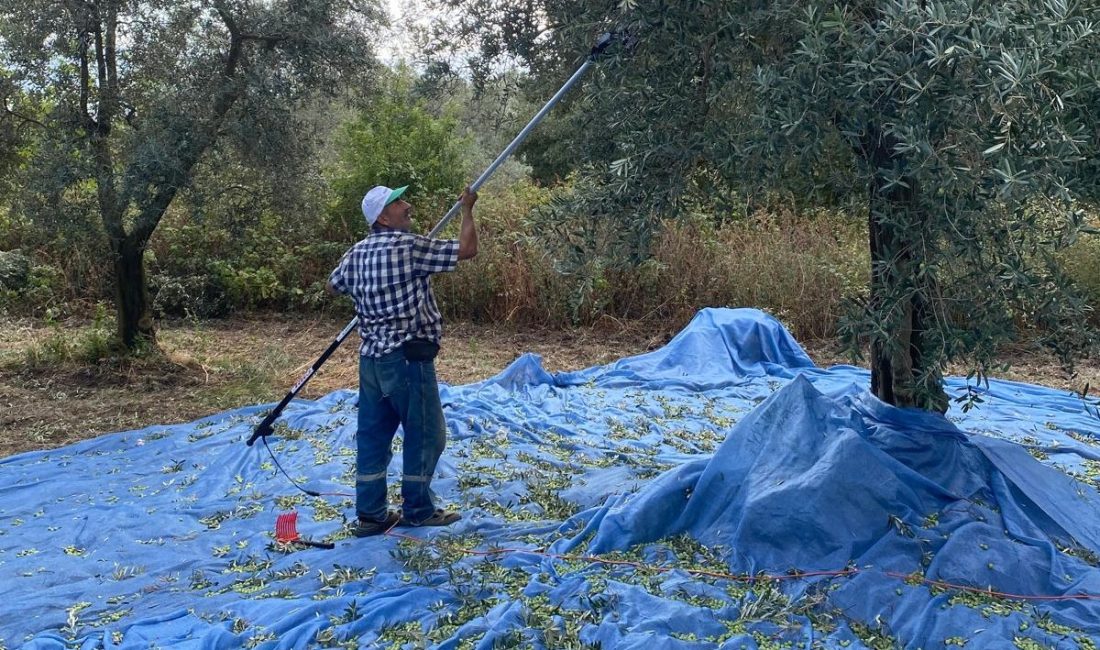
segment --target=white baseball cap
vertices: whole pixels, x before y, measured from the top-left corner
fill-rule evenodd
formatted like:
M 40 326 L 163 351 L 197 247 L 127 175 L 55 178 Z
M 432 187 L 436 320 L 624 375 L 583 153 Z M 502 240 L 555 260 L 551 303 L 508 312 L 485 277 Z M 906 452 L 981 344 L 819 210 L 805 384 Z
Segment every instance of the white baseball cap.
M 393 189 L 383 186 L 376 186 L 366 193 L 362 200 L 361 205 L 362 211 L 369 226 L 373 226 L 383 210 L 386 206 L 400 198 L 406 190 L 408 186 Z

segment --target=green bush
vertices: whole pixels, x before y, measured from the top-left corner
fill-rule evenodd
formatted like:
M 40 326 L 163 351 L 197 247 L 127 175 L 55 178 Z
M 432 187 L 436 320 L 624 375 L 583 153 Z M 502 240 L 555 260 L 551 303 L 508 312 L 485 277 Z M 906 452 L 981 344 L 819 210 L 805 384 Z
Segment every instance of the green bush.
M 38 316 L 65 312 L 66 298 L 65 279 L 62 270 L 51 265 L 31 262 L 25 280 L 16 288 L 0 287 L 0 312 Z
M 31 262 L 29 258 L 17 251 L 6 251 L 0 250 L 0 289 L 4 289 L 17 291 L 25 288 L 29 278 Z
M 1093 308 L 1091 318 L 1095 323 L 1100 324 L 1100 235 L 1084 235 L 1080 240 L 1061 254 L 1061 262 L 1066 272 L 1074 281 L 1077 286 L 1085 295 L 1089 303 Z
M 299 309 L 316 307 L 324 299 L 323 282 L 350 243 L 326 241 L 321 218 L 304 219 L 299 214 L 289 215 L 266 209 L 247 215 L 218 212 L 207 207 L 202 219 L 188 210 L 177 210 L 166 217 L 150 245 L 149 266 L 155 294 L 154 305 L 161 314 L 212 317 L 225 315 L 235 309 Z
M 361 201 L 366 191 L 376 185 L 395 187 L 409 185 L 408 200 L 416 205 L 417 222 L 425 230 L 435 224 L 426 224 L 437 215 L 441 216 L 454 201 L 466 180 L 463 158 L 468 143 L 458 135 L 458 122 L 452 115 L 435 116 L 429 109 L 427 102 L 413 94 L 413 75 L 407 69 L 399 68 L 384 74 L 376 91 L 358 117 L 345 126 L 337 145 L 340 161 L 329 173 L 334 198 L 329 211 L 331 220 L 340 226 L 331 230 L 342 233 L 349 243 L 365 235 L 367 226 L 361 212 Z
M 152 276 L 150 280 L 154 311 L 159 316 L 171 316 L 193 318 L 214 318 L 228 316 L 234 307 L 229 294 L 218 273 L 209 273 L 181 276 L 159 275 Z
M 229 295 L 236 305 L 247 307 L 254 307 L 275 302 L 286 292 L 275 271 L 267 267 L 253 268 L 235 268 L 229 265 L 222 265 L 219 269 L 219 274 L 228 287 Z

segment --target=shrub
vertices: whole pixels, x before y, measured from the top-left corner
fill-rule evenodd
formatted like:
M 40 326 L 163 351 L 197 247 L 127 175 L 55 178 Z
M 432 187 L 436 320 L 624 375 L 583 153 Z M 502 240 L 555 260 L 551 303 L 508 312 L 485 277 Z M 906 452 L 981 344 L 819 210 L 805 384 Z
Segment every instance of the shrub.
M 0 311 L 38 316 L 52 314 L 59 314 L 66 311 L 66 299 L 65 280 L 62 270 L 51 265 L 35 263 L 31 260 L 25 279 L 10 289 L 6 283 L 0 283 Z
M 360 204 L 365 192 L 375 185 L 394 187 L 410 185 L 409 198 L 417 207 L 422 218 L 431 219 L 434 213 L 442 214 L 454 201 L 464 181 L 463 155 L 468 143 L 458 135 L 458 124 L 454 116 L 434 116 L 425 101 L 414 94 L 412 73 L 403 67 L 381 74 L 378 90 L 368 98 L 368 104 L 358 116 L 344 127 L 337 143 L 338 163 L 329 173 L 334 199 L 330 209 L 330 218 L 342 227 L 329 229 L 343 234 L 349 240 L 366 234 L 367 226 L 361 212 Z
M 861 222 L 839 213 L 823 212 L 805 215 L 781 212 L 755 215 L 752 219 L 716 226 L 701 218 L 666 223 L 653 249 L 656 267 L 638 293 L 639 298 L 649 291 L 658 298 L 650 307 L 659 316 L 683 322 L 702 306 L 747 306 L 765 308 L 783 321 L 799 339 L 833 337 L 846 300 L 865 290 L 869 265 L 865 231 Z
M 18 251 L 0 251 L 0 289 L 19 291 L 26 288 L 30 273 L 30 259 Z
M 449 318 L 558 327 L 599 322 L 600 318 L 632 319 L 678 327 L 705 306 L 747 306 L 763 308 L 778 316 L 798 337 L 819 338 L 833 336 L 846 299 L 865 291 L 868 265 L 863 222 L 838 212 L 792 213 L 757 213 L 750 220 L 719 223 L 706 214 L 663 222 L 650 245 L 648 260 L 635 264 L 627 263 L 620 251 L 617 233 L 599 223 L 590 223 L 587 238 L 563 239 L 532 231 L 533 223 L 519 215 L 545 200 L 546 193 L 509 194 L 480 217 L 481 242 L 478 260 L 433 281 L 442 307 Z
M 1090 317 L 1093 322 L 1100 324 L 1100 235 L 1085 235 L 1061 254 L 1061 262 L 1068 275 L 1072 278 L 1077 286 L 1085 295 L 1093 310 Z
M 227 316 L 232 310 L 233 306 L 228 293 L 219 275 L 214 273 L 179 276 L 155 275 L 150 279 L 154 310 L 158 316 L 170 316 L 194 318 L 213 318 Z

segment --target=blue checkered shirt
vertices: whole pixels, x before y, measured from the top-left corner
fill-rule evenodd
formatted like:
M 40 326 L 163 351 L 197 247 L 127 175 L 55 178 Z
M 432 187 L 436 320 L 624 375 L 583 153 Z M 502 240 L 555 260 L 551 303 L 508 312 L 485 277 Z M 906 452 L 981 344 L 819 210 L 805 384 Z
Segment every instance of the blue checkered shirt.
M 442 334 L 442 318 L 432 292 L 429 280 L 431 274 L 453 270 L 457 266 L 459 244 L 457 240 L 433 239 L 404 231 L 384 230 L 374 233 L 357 243 L 346 253 L 330 276 L 330 283 L 337 292 L 353 297 L 358 317 L 361 337 L 360 355 L 377 357 L 396 349 L 404 342 L 414 338 L 439 342 Z

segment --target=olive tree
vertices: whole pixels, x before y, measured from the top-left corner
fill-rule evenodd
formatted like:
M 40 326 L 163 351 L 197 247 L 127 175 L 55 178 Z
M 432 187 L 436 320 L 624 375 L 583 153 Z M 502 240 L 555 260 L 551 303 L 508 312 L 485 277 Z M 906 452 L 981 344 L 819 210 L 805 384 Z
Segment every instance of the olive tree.
M 999 346 L 1030 326 L 1067 361 L 1092 344 L 1084 305 L 1058 267 L 1054 254 L 1074 241 L 1085 226 L 1085 206 L 1096 199 L 1100 177 L 1100 5 L 1066 0 L 901 0 L 741 2 L 717 0 L 672 4 L 652 0 L 594 3 L 545 0 L 519 9 L 506 3 L 478 3 L 481 14 L 466 26 L 482 38 L 481 56 L 497 56 L 503 43 L 537 73 L 555 83 L 599 30 L 625 26 L 630 42 L 592 78 L 570 112 L 578 170 L 598 188 L 598 200 L 618 207 L 599 214 L 625 216 L 624 223 L 647 224 L 646 210 L 674 210 L 687 196 L 786 191 L 812 203 L 843 192 L 866 216 L 871 263 L 868 295 L 854 307 L 843 328 L 852 344 L 869 344 L 873 393 L 891 404 L 943 411 L 948 404 L 941 376 L 950 360 L 965 361 L 981 381 Z M 463 0 L 442 0 L 442 6 L 469 5 Z
M 130 350 L 155 338 L 143 258 L 148 241 L 173 200 L 188 187 L 197 164 L 217 145 L 234 146 L 249 165 L 285 167 L 304 160 L 311 142 L 294 109 L 314 93 L 337 91 L 374 63 L 366 27 L 381 18 L 372 2 L 364 0 L 28 0 L 0 5 L 0 62 L 6 87 L 19 90 L 5 95 L 5 118 L 39 127 L 37 153 L 26 164 L 25 194 L 52 197 L 22 202 L 28 210 L 95 212 L 108 241 L 114 277 L 119 340 Z M 91 207 L 78 199 L 94 196 Z

